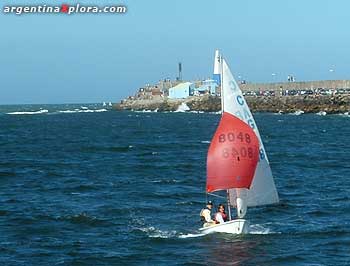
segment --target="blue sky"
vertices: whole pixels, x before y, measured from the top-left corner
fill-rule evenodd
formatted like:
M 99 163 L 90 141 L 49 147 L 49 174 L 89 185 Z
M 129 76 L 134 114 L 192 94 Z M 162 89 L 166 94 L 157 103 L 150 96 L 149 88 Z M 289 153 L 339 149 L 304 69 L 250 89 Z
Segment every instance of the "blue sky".
M 190 1 L 180 0 L 128 0 L 123 1 L 83 0 L 66 2 L 94 5 L 125 4 L 129 11 L 123 15 L 98 14 L 72 15 L 49 15 L 29 14 L 18 16 L 0 13 L 0 47 L 1 51 L 0 66 L 0 104 L 35 103 L 62 103 L 116 101 L 134 93 L 136 89 L 147 83 L 154 83 L 166 77 L 175 78 L 177 74 L 177 64 L 180 60 L 183 64 L 183 79 L 190 79 L 210 77 L 213 69 L 213 58 L 215 49 L 221 49 L 235 76 L 239 75 L 251 82 L 265 82 L 286 80 L 287 74 L 294 74 L 298 80 L 350 79 L 350 74 L 348 70 L 350 39 L 349 19 L 350 1 L 342 0 L 292 0 L 249 0 L 241 1 L 223 0 L 219 1 L 197 0 Z M 63 1 L 57 0 L 26 1 L 12 0 L 4 0 L 0 6 L 26 3 L 55 4 L 60 5 Z

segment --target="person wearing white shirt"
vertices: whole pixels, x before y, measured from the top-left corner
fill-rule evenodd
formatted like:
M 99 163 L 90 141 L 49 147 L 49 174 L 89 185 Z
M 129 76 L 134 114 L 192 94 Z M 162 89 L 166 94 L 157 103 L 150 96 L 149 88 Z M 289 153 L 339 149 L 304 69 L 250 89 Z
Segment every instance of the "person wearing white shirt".
M 208 201 L 206 207 L 207 208 L 202 209 L 200 213 L 201 219 L 201 220 L 203 223 L 203 227 L 207 227 L 210 226 L 215 225 L 215 221 L 211 219 L 211 210 L 213 206 L 213 203 L 210 201 Z

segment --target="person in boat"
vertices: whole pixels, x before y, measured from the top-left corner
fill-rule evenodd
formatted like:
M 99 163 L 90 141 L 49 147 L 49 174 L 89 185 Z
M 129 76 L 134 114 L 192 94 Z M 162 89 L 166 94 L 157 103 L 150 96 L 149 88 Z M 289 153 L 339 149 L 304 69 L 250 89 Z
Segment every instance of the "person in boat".
M 200 213 L 201 220 L 203 224 L 203 227 L 206 227 L 211 226 L 216 224 L 214 220 L 212 220 L 211 215 L 211 210 L 213 206 L 213 205 L 212 201 L 208 201 L 206 207 L 207 208 L 202 209 Z
M 227 221 L 228 218 L 226 213 L 225 212 L 225 206 L 223 204 L 219 204 L 218 209 L 218 211 L 215 215 L 215 221 L 217 224 L 221 224 Z

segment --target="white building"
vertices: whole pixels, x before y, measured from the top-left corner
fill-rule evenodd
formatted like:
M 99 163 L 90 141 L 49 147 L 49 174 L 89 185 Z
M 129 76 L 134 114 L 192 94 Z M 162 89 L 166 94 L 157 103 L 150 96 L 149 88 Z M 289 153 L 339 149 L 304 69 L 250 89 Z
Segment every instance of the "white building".
M 172 99 L 177 99 L 186 98 L 189 96 L 193 94 L 194 88 L 194 84 L 190 82 L 183 82 L 185 83 L 181 83 L 171 88 L 169 88 L 169 98 Z

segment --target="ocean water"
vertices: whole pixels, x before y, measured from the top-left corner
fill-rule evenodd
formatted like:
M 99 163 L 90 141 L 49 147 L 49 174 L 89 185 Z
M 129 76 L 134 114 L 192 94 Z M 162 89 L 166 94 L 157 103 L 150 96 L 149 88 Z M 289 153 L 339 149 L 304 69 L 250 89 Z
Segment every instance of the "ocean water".
M 23 106 L 0 106 L 0 265 L 285 265 L 350 265 L 350 117 L 346 115 L 332 115 L 320 116 L 311 114 L 293 115 L 254 114 L 268 154 L 281 202 L 277 205 L 248 209 L 247 218 L 251 222 L 250 234 L 242 236 L 221 234 L 203 235 L 199 233 L 199 212 L 205 202 L 205 163 L 208 146 L 220 118 L 219 114 L 115 112 L 99 105 L 29 105 Z

